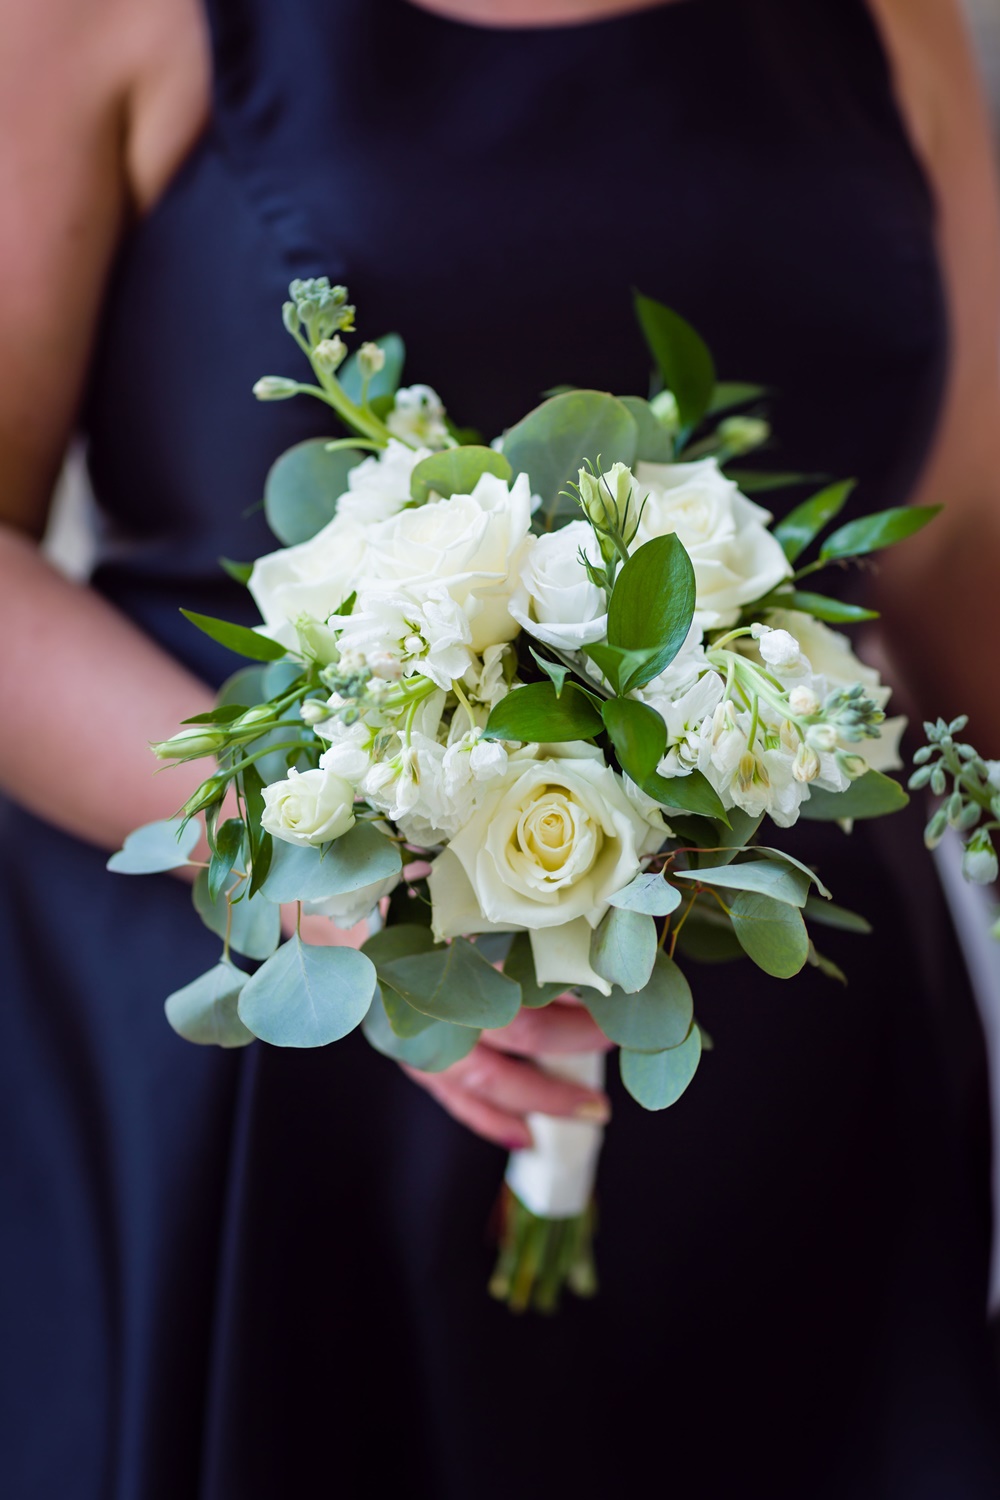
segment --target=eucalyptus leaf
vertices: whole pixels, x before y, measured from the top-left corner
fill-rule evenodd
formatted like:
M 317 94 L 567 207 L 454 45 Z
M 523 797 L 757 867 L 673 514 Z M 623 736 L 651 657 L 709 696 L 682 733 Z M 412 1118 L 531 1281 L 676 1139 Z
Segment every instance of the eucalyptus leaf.
M 200 1045 L 216 1045 L 227 1049 L 245 1046 L 256 1039 L 241 1021 L 237 1012 L 239 996 L 248 976 L 230 963 L 223 960 L 200 977 L 169 996 L 165 1003 L 166 1017 L 173 1030 L 187 1041 Z
M 688 1035 L 693 1017 L 693 1002 L 690 987 L 680 967 L 663 953 L 658 953 L 648 982 L 642 990 L 631 994 L 614 987 L 609 997 L 591 988 L 581 991 L 586 1007 L 607 1037 L 621 1046 L 644 1052 L 655 1052 L 680 1046 Z
M 400 872 L 402 863 L 398 846 L 369 822 L 359 821 L 337 840 L 323 846 L 302 847 L 279 840 L 275 841 L 269 874 L 262 887 L 264 895 L 273 903 L 300 901 L 318 902 L 383 881 Z
M 694 571 L 689 556 L 676 535 L 670 534 L 648 540 L 631 555 L 618 574 L 608 607 L 607 639 L 610 645 L 636 651 L 655 650 L 656 654 L 644 668 L 621 683 L 621 692 L 646 684 L 670 664 L 688 636 L 694 612 L 696 591 Z
M 611 907 L 592 934 L 590 949 L 591 968 L 604 980 L 627 994 L 634 994 L 644 988 L 649 980 L 657 954 L 657 933 L 655 923 L 651 916 L 633 910 Z
M 558 695 L 553 682 L 527 684 L 511 691 L 493 707 L 483 734 L 483 738 L 528 742 L 559 742 L 592 738 L 603 729 L 601 717 L 587 693 L 573 683 L 566 683 Z
M 677 948 L 686 957 L 703 963 L 723 963 L 743 959 L 745 955 L 728 917 L 715 906 L 698 902 L 677 932 Z
M 695 870 L 674 870 L 674 878 L 719 888 L 760 893 L 772 897 L 777 901 L 800 907 L 804 905 L 810 886 L 809 876 L 798 869 L 769 862 L 765 859 L 750 859 L 717 866 L 701 866 Z
M 710 840 L 704 841 L 705 855 L 700 857 L 706 859 L 709 865 L 718 866 L 728 864 L 750 844 L 763 820 L 763 814 L 754 816 L 736 806 L 728 810 L 729 826 L 717 820 Z M 687 841 L 695 844 L 696 839 Z
M 261 661 L 271 661 L 286 656 L 286 649 L 276 642 L 252 629 L 187 610 L 182 608 L 180 613 L 201 631 L 220 644 L 240 655 Z
M 801 914 L 794 906 L 767 895 L 747 891 L 738 893 L 729 910 L 732 926 L 743 949 L 758 967 L 774 977 L 789 978 L 800 971 L 807 959 L 809 940 Z
M 280 909 L 259 892 L 251 897 L 244 894 L 231 905 L 231 917 L 228 921 L 230 948 L 252 960 L 264 960 L 274 952 L 280 940 Z M 209 892 L 208 872 L 201 870 L 195 882 L 192 895 L 194 906 L 205 925 L 219 937 L 225 940 L 227 932 L 227 902 L 225 892 L 213 900 Z M 245 890 L 246 880 L 237 883 L 236 895 Z
M 565 992 L 567 986 L 554 983 L 538 984 L 529 933 L 523 932 L 515 935 L 504 964 L 504 973 L 521 987 L 521 1006 L 528 1008 L 542 1008 Z
M 816 821 L 834 821 L 842 819 L 861 819 L 886 815 L 900 810 L 908 804 L 909 798 L 900 783 L 874 770 L 870 770 L 851 783 L 845 791 L 836 794 L 812 785 L 809 798 L 801 804 L 800 817 Z
M 264 507 L 269 527 L 285 547 L 296 545 L 311 539 L 333 519 L 339 499 L 348 489 L 348 474 L 366 455 L 359 449 L 346 448 L 329 451 L 327 439 L 308 439 L 287 449 L 273 464 L 265 480 Z
M 416 1036 L 402 1039 L 394 1033 L 386 1012 L 380 987 L 376 986 L 376 991 L 370 1008 L 362 1024 L 364 1035 L 373 1048 L 396 1061 L 426 1072 L 442 1071 L 467 1055 L 477 1043 L 480 1033 L 474 1028 L 435 1021 Z
M 198 842 L 202 831 L 195 821 L 184 823 L 180 818 L 153 822 L 142 826 L 127 835 L 122 849 L 111 856 L 107 863 L 107 869 L 116 873 L 141 875 L 168 871 L 186 865 L 190 854 Z
M 416 1010 L 396 991 L 388 984 L 382 983 L 379 988 L 385 1012 L 390 1025 L 396 1036 L 404 1040 L 416 1037 L 429 1028 L 437 1024 L 433 1019 Z
M 376 971 L 370 959 L 353 948 L 333 946 L 308 946 L 296 935 L 281 946 L 247 982 L 240 995 L 238 1007 L 240 1019 L 255 1036 L 276 1046 L 304 1048 L 324 1046 L 343 1037 L 358 1026 L 370 1007 L 376 984 Z
M 851 522 L 834 532 L 821 547 L 820 560 L 825 562 L 868 554 L 894 544 L 919 531 L 939 513 L 942 507 L 938 506 L 910 506 L 894 508 L 863 517 Z
M 677 313 L 656 300 L 636 292 L 634 296 L 635 312 L 647 344 L 655 360 L 664 383 L 676 399 L 681 421 L 687 427 L 694 427 L 709 408 L 715 385 L 715 368 L 710 351 L 693 327 Z
M 635 457 L 637 461 L 664 463 L 672 462 L 674 455 L 674 439 L 672 434 L 657 418 L 649 402 L 638 397 L 624 396 L 619 398 L 635 419 L 638 427 L 638 437 Z
M 367 396 L 369 403 L 394 395 L 400 384 L 405 358 L 405 344 L 397 333 L 389 333 L 372 341 L 386 355 L 382 370 L 373 375 L 368 383 Z M 356 350 L 345 361 L 338 372 L 337 377 L 342 389 L 353 403 L 360 403 L 362 396 L 363 380 Z
M 769 846 L 758 845 L 755 850 L 767 858 L 784 863 L 793 867 L 804 875 L 808 881 L 814 885 L 821 896 L 827 900 L 831 899 L 831 894 L 817 873 L 809 866 L 783 850 Z
M 804 913 L 806 919 L 831 928 L 866 935 L 872 932 L 872 925 L 865 917 L 830 901 L 826 901 L 810 896 L 805 904 Z
M 521 993 L 519 985 L 496 969 L 464 938 L 455 938 L 449 945 L 437 945 L 432 951 L 404 956 L 380 966 L 380 979 L 394 989 L 416 1009 L 435 1019 L 469 1027 L 500 1028 L 514 1019 L 520 1007 Z
M 590 390 L 573 390 L 547 400 L 505 433 L 502 450 L 515 472 L 526 472 L 530 478 L 533 492 L 540 495 L 547 510 L 567 484 L 575 483 L 586 460 L 596 463 L 598 459 L 606 470 L 619 461 L 631 466 L 635 459 L 638 433 L 636 420 L 622 402 L 609 394 Z
M 401 958 L 434 950 L 435 943 L 429 927 L 414 923 L 388 925 L 370 936 L 362 945 L 362 950 L 380 970 L 383 966 Z
M 699 1028 L 693 1024 L 688 1035 L 680 1045 L 665 1051 L 645 1052 L 623 1049 L 620 1053 L 619 1065 L 622 1083 L 635 1100 L 646 1109 L 655 1111 L 669 1107 L 681 1097 L 693 1078 L 701 1058 L 702 1042 Z
M 810 543 L 840 512 L 856 485 L 856 480 L 846 480 L 827 486 L 795 508 L 774 527 L 774 535 L 781 545 L 789 562 L 794 562 Z
M 443 499 L 457 494 L 470 495 L 483 474 L 491 474 L 508 483 L 513 477 L 512 466 L 505 456 L 489 447 L 467 446 L 445 450 L 431 455 L 417 464 L 412 471 L 410 486 L 411 499 L 419 503 L 425 503 L 433 492 Z
M 727 477 L 734 481 L 742 492 L 748 495 L 756 493 L 821 481 L 825 476 L 820 474 L 733 468 L 727 465 L 725 471 Z
M 640 873 L 626 886 L 609 898 L 610 904 L 616 908 L 643 913 L 652 916 L 665 916 L 671 914 L 680 905 L 682 898 L 680 891 L 666 881 L 661 873 Z

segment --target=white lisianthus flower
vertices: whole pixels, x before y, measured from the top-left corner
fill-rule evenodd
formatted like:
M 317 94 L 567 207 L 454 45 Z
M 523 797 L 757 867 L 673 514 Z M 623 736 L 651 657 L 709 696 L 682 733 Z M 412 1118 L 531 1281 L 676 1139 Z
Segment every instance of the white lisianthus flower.
M 645 498 L 632 552 L 652 538 L 674 532 L 690 555 L 696 578 L 696 619 L 703 628 L 715 628 L 735 623 L 741 607 L 763 596 L 791 574 L 791 568 L 779 543 L 767 529 L 771 514 L 742 495 L 735 483 L 724 476 L 713 457 L 694 462 L 677 464 L 638 463 L 635 468 L 637 496 Z
M 538 981 L 590 985 L 610 994 L 610 986 L 592 970 L 589 959 L 591 933 L 607 911 L 609 897 L 629 883 L 639 871 L 641 856 L 659 846 L 663 830 L 652 827 L 627 796 L 620 779 L 592 748 L 576 742 L 563 746 L 551 746 L 543 757 L 522 760 L 512 756 L 507 770 L 478 805 L 477 810 L 433 864 L 430 876 L 434 934 L 438 941 L 467 932 L 525 930 L 529 931 Z
M 318 902 L 304 903 L 306 913 L 327 916 L 339 929 L 349 929 L 370 915 L 384 898 L 392 894 L 401 879 L 401 874 L 397 873 L 381 881 L 375 882 L 353 891 L 343 893 Z
M 413 468 L 432 453 L 429 447 L 413 448 L 393 438 L 383 451 L 361 461 L 350 470 L 347 478 L 348 490 L 337 501 L 337 515 L 363 525 L 369 525 L 388 519 L 399 512 L 411 500 L 410 485 Z
M 390 432 L 405 443 L 438 450 L 445 445 L 448 435 L 443 404 L 434 389 L 424 383 L 397 389 L 393 407 L 385 421 Z
M 607 629 L 607 604 L 603 590 L 592 582 L 580 560 L 581 550 L 597 568 L 603 566 L 599 543 L 590 525 L 584 521 L 573 521 L 556 531 L 530 538 L 518 571 L 517 584 L 509 604 L 510 614 L 524 630 L 542 642 L 566 650 L 575 650 L 603 639 Z
M 468 616 L 472 629 L 471 646 L 476 652 L 513 639 L 519 628 L 508 612 L 508 603 L 528 538 L 531 516 L 531 493 L 527 475 L 519 475 L 510 489 L 497 475 L 482 474 L 471 495 L 456 495 L 404 511 L 368 531 L 367 570 L 418 597 L 435 584 L 443 585 Z
M 264 620 L 265 632 L 292 651 L 300 646 L 294 623 L 303 615 L 324 623 L 351 593 L 364 570 L 367 546 L 365 529 L 353 520 L 337 515 L 309 541 L 268 554 L 255 561 L 248 583 L 248 588 Z
M 384 658 L 397 662 L 403 675 L 421 674 L 446 691 L 455 679 L 460 679 L 473 663 L 470 623 L 464 611 L 441 584 L 433 584 L 418 599 L 408 592 L 378 586 L 362 591 L 351 614 L 337 623 L 342 656 L 370 662 L 373 657 L 385 666 Z
M 261 820 L 263 828 L 274 837 L 299 846 L 320 845 L 340 837 L 354 825 L 354 787 L 347 781 L 324 768 L 301 772 L 291 769 L 288 778 L 270 784 L 263 789 L 264 810 Z

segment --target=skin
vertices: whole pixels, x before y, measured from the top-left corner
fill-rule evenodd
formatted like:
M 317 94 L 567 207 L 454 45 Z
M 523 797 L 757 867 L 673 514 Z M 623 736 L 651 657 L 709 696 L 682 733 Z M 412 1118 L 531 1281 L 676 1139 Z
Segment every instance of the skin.
M 110 851 L 133 826 L 171 815 L 208 769 L 193 765 L 156 777 L 146 742 L 167 737 L 182 718 L 211 707 L 212 693 L 96 594 L 58 575 L 38 550 L 54 482 L 75 422 L 108 270 L 123 227 L 154 205 L 208 121 L 209 47 L 198 0 L 14 0 L 0 19 L 0 431 L 0 698 L 0 784 L 16 801 L 73 834 Z M 976 739 L 986 754 L 1000 750 L 1000 706 L 970 647 L 989 626 L 999 630 L 1000 487 L 1000 226 L 984 112 L 956 0 L 871 0 L 896 70 L 897 95 L 940 202 L 940 246 L 954 329 L 953 365 L 946 406 L 918 499 L 947 498 L 945 518 L 893 557 L 881 576 L 888 640 L 926 701 L 951 713 L 954 702 L 975 714 Z M 539 1054 L 609 1046 L 584 1009 L 569 1001 L 523 1014 L 443 1075 L 411 1075 L 457 1119 L 492 1141 L 514 1149 L 531 1141 L 524 1115 L 533 1111 L 605 1119 L 609 1108 L 604 1094 L 549 1078 L 530 1059 Z M 420 0 L 424 8 L 454 20 L 491 26 L 568 25 L 647 8 L 653 0 Z M 933 620 L 923 600 L 948 598 L 948 620 Z M 306 921 L 307 941 L 330 941 L 330 925 Z M 73 726 L 73 774 L 66 776 L 63 749 L 67 723 Z

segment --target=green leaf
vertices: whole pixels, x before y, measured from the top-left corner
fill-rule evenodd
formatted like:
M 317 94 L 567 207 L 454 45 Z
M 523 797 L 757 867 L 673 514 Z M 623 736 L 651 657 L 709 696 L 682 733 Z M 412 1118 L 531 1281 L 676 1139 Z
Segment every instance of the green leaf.
M 879 612 L 810 592 L 794 590 L 774 596 L 770 602 L 773 607 L 800 611 L 830 624 L 855 623 L 879 618 Z
M 243 850 L 244 838 L 244 830 L 241 818 L 233 818 L 225 821 L 215 833 L 213 850 L 209 867 L 207 884 L 209 897 L 213 902 L 217 899 Z
M 261 821 L 264 812 L 263 781 L 256 765 L 251 764 L 245 767 L 239 778 L 245 813 L 245 825 L 250 846 L 251 878 L 248 894 L 252 897 L 263 887 L 271 866 L 274 850 L 273 838 L 263 827 Z
M 545 983 L 540 985 L 537 981 L 533 954 L 528 933 L 523 932 L 516 934 L 504 964 L 504 973 L 521 987 L 521 1006 L 528 1008 L 542 1008 L 565 992 L 567 986 L 554 983 Z
M 387 880 L 401 870 L 401 859 L 397 845 L 369 822 L 359 821 L 338 839 L 323 846 L 300 847 L 277 839 L 274 844 L 271 867 L 262 889 L 267 899 L 278 904 L 300 900 L 317 902 Z
M 240 562 L 221 556 L 218 560 L 220 565 L 230 578 L 242 585 L 247 585 L 253 569 L 253 563 Z
M 515 472 L 527 472 L 533 492 L 540 495 L 547 509 L 566 486 L 577 481 L 579 471 L 587 459 L 596 464 L 598 457 L 606 470 L 619 461 L 631 466 L 635 459 L 638 431 L 634 416 L 620 400 L 605 393 L 589 390 L 574 390 L 552 398 L 535 409 L 506 433 L 502 450 Z
M 919 531 L 940 512 L 942 506 L 911 506 L 895 508 L 860 518 L 840 528 L 829 537 L 820 549 L 820 560 L 825 562 L 868 554 L 894 544 Z
M 648 983 L 638 992 L 628 993 L 616 987 L 608 997 L 590 988 L 581 991 L 586 1007 L 607 1037 L 621 1046 L 641 1052 L 655 1052 L 680 1046 L 688 1035 L 693 1017 L 693 1001 L 689 984 L 677 964 L 663 953 L 658 953 Z
M 239 997 L 239 1017 L 255 1036 L 276 1046 L 303 1048 L 324 1046 L 343 1037 L 358 1026 L 370 1007 L 376 984 L 376 970 L 369 958 L 351 947 L 307 946 L 296 936 L 283 944 L 247 982 Z
M 716 383 L 707 414 L 712 415 L 757 401 L 768 394 L 768 388 L 759 385 L 742 382 L 726 382 L 720 381 Z
M 242 1047 L 256 1039 L 239 1018 L 237 1008 L 240 993 L 247 980 L 247 975 L 230 963 L 223 961 L 188 985 L 170 995 L 164 1004 L 167 1020 L 176 1033 L 188 1041 L 200 1045 L 215 1045 L 225 1048 Z
M 811 541 L 839 514 L 856 485 L 856 481 L 852 479 L 830 485 L 815 494 L 794 509 L 774 527 L 774 535 L 781 545 L 788 560 L 794 562 Z
M 529 646 L 530 653 L 539 667 L 551 681 L 554 686 L 557 699 L 561 695 L 566 678 L 569 672 L 569 668 L 563 665 L 551 662 L 539 656 L 533 647 Z
M 512 479 L 513 471 L 507 457 L 489 447 L 465 446 L 434 453 L 416 465 L 411 476 L 410 493 L 413 500 L 419 503 L 425 503 L 433 492 L 443 499 L 456 495 L 470 495 L 483 474 L 491 474 L 506 482 Z
M 285 546 L 300 544 L 312 538 L 334 518 L 339 499 L 348 490 L 348 473 L 366 456 L 361 450 L 349 448 L 328 451 L 327 439 L 310 439 L 295 444 L 281 455 L 272 466 L 265 481 L 264 506 L 268 526 Z
M 664 463 L 672 462 L 674 455 L 674 440 L 672 434 L 657 418 L 649 402 L 638 397 L 625 396 L 618 398 L 635 419 L 638 427 L 638 438 L 635 457 L 637 461 Z
M 480 1033 L 474 1028 L 435 1021 L 416 1036 L 403 1038 L 395 1034 L 389 1021 L 380 987 L 376 986 L 375 997 L 362 1025 L 366 1039 L 376 1050 L 393 1059 L 425 1072 L 442 1071 L 467 1055 L 477 1043 Z
M 809 798 L 800 805 L 800 817 L 817 821 L 833 821 L 841 819 L 860 819 L 881 816 L 899 811 L 908 804 L 909 798 L 900 783 L 874 770 L 869 770 L 841 793 L 834 793 L 812 786 Z
M 227 725 L 247 711 L 250 705 L 232 703 L 234 704 L 218 705 L 208 712 L 192 716 L 181 721 L 182 725 L 203 724 Z
M 808 956 L 808 935 L 800 912 L 793 906 L 767 895 L 750 892 L 740 892 L 730 906 L 730 919 L 737 937 L 746 954 L 765 972 L 777 978 L 789 978 L 801 970 Z
M 648 665 L 656 660 L 658 653 L 656 649 L 634 651 L 601 642 L 582 646 L 582 653 L 597 665 L 605 679 L 617 694 L 623 690 L 620 684 L 641 676 Z
M 437 1024 L 432 1018 L 417 1011 L 395 990 L 388 984 L 384 983 L 379 986 L 383 1005 L 391 1027 L 395 1035 L 405 1040 L 419 1035 L 424 1031 Z
M 362 944 L 362 949 L 380 972 L 383 966 L 404 957 L 435 950 L 435 943 L 429 927 L 416 923 L 402 923 L 385 927 L 372 935 Z
M 715 386 L 715 369 L 710 351 L 694 328 L 678 314 L 660 302 L 636 292 L 634 296 L 635 312 L 648 347 L 653 355 L 665 385 L 675 395 L 682 424 L 690 428 L 696 425 L 709 408 Z
M 641 784 L 644 792 L 662 805 L 713 819 L 728 825 L 729 817 L 717 793 L 705 776 L 700 771 L 694 770 L 684 776 L 664 777 L 656 772 L 645 778 Z
M 814 885 L 821 896 L 826 900 L 830 900 L 831 894 L 816 872 L 809 866 L 783 850 L 768 846 L 759 845 L 755 847 L 759 853 L 768 859 L 791 866 L 805 877 L 807 881 Z
M 636 783 L 641 784 L 654 773 L 666 750 L 666 726 L 660 714 L 648 705 L 635 699 L 615 698 L 602 703 L 602 716 L 621 766 Z
M 695 839 L 685 839 L 690 844 L 701 842 L 706 851 L 705 857 L 710 865 L 717 866 L 728 864 L 750 844 L 763 819 L 763 815 L 752 816 L 739 807 L 734 807 L 728 810 L 729 825 L 716 822 L 710 839 L 702 841 Z
M 846 975 L 835 963 L 817 950 L 814 945 L 810 942 L 809 960 L 810 964 L 819 969 L 824 976 L 846 986 L 848 982 Z
M 825 478 L 822 474 L 739 469 L 733 468 L 727 465 L 724 470 L 728 478 L 734 481 L 742 492 L 748 495 L 802 484 L 818 482 Z
M 647 541 L 628 559 L 617 576 L 608 609 L 607 639 L 610 645 L 637 651 L 655 649 L 656 655 L 640 672 L 634 673 L 620 685 L 623 692 L 647 683 L 665 669 L 675 657 L 686 639 L 693 617 L 696 593 L 694 572 L 689 556 L 676 535 L 670 534 Z
M 389 333 L 372 341 L 386 354 L 385 362 L 382 370 L 374 375 L 369 382 L 367 395 L 369 403 L 394 394 L 400 385 L 405 358 L 405 344 L 397 333 Z M 357 404 L 361 401 L 363 382 L 356 350 L 347 359 L 336 374 L 342 389 L 351 401 Z
M 155 821 L 136 829 L 127 836 L 122 849 L 111 856 L 107 863 L 107 869 L 116 873 L 140 875 L 168 871 L 185 865 L 201 834 L 200 825 L 193 821 L 185 823 L 179 819 Z
M 252 898 L 244 894 L 232 904 L 229 925 L 229 944 L 233 950 L 252 960 L 264 960 L 274 952 L 280 940 L 280 909 L 258 892 Z M 198 873 L 193 890 L 193 903 L 204 924 L 219 937 L 225 940 L 227 929 L 227 903 L 224 892 L 213 900 L 209 892 L 208 873 L 204 869 Z M 245 890 L 246 882 L 241 881 L 235 895 Z
M 730 962 L 744 957 L 744 952 L 728 918 L 713 902 L 711 906 L 697 902 L 677 934 L 677 947 L 684 956 L 698 962 L 711 963 Z
M 593 970 L 608 983 L 628 994 L 634 994 L 647 986 L 657 955 L 657 932 L 653 917 L 635 911 L 611 907 L 591 936 L 590 960 Z
M 796 868 L 772 863 L 765 859 L 752 859 L 687 871 L 679 870 L 673 872 L 676 879 L 724 889 L 759 893 L 798 907 L 804 906 L 810 885 L 809 877 Z
M 275 661 L 287 654 L 283 646 L 249 628 L 196 613 L 182 608 L 181 614 L 204 633 L 225 647 L 240 655 L 261 661 Z
M 828 901 L 820 900 L 810 895 L 805 905 L 804 912 L 806 919 L 828 927 L 864 935 L 870 934 L 873 929 L 868 920 L 859 914 Z
M 448 945 L 439 945 L 429 952 L 404 956 L 380 966 L 380 977 L 416 1009 L 435 1019 L 469 1027 L 502 1027 L 514 1019 L 520 1007 L 521 994 L 519 985 L 497 970 L 464 938 L 456 938 Z
M 644 913 L 651 916 L 666 916 L 675 911 L 682 901 L 681 893 L 658 873 L 641 873 L 628 885 L 609 898 L 610 904 L 619 909 Z
M 559 742 L 591 738 L 602 731 L 602 721 L 588 694 L 573 683 L 567 683 L 558 696 L 553 683 L 545 681 L 516 688 L 494 705 L 483 733 L 483 738 L 528 742 Z
M 659 1110 L 669 1107 L 679 1099 L 690 1083 L 698 1067 L 702 1050 L 701 1034 L 697 1026 L 693 1024 L 688 1036 L 680 1045 L 668 1050 L 651 1053 L 624 1049 L 620 1052 L 619 1064 L 622 1083 L 635 1100 L 647 1110 Z

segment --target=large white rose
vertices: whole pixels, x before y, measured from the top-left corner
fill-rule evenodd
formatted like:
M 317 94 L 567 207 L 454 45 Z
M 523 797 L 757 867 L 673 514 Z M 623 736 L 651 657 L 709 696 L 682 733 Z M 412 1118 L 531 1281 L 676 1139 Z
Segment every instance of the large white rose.
M 300 846 L 319 845 L 340 837 L 354 825 L 354 787 L 343 778 L 326 769 L 314 769 L 301 773 L 291 768 L 288 778 L 271 783 L 263 789 L 264 811 L 261 818 L 262 827 L 276 838 Z
M 430 585 L 440 582 L 464 609 L 472 627 L 472 649 L 481 653 L 487 646 L 512 640 L 519 628 L 508 612 L 508 603 L 525 548 L 531 517 L 531 493 L 527 475 L 519 475 L 510 489 L 501 478 L 483 473 L 470 495 L 456 495 L 405 510 L 369 530 L 366 569 L 380 578 L 392 580 L 417 597 Z
M 675 533 L 690 555 L 696 577 L 696 619 L 703 628 L 717 628 L 735 623 L 742 606 L 763 596 L 790 575 L 791 568 L 778 542 L 767 529 L 771 514 L 742 495 L 735 483 L 725 477 L 712 457 L 695 462 L 676 464 L 638 463 L 635 468 L 638 493 L 646 497 L 632 551 L 654 537 Z
M 510 614 L 524 630 L 542 642 L 566 650 L 575 650 L 603 639 L 607 628 L 606 598 L 604 592 L 592 582 L 580 560 L 580 550 L 598 567 L 602 565 L 600 549 L 592 527 L 586 521 L 572 521 L 557 531 L 529 538 L 519 570 L 517 584 L 509 604 Z
M 410 485 L 412 473 L 417 463 L 430 456 L 432 450 L 426 447 L 414 448 L 393 438 L 380 453 L 364 459 L 348 472 L 348 490 L 337 501 L 337 515 L 364 525 L 369 525 L 388 519 L 399 512 L 410 500 Z
M 609 897 L 629 883 L 640 870 L 640 856 L 657 848 L 664 835 L 642 816 L 600 753 L 578 742 L 550 747 L 540 759 L 511 758 L 507 771 L 481 800 L 474 814 L 433 864 L 430 876 L 434 933 L 437 940 L 470 932 L 526 929 L 530 936 L 538 982 L 592 985 L 608 995 L 611 987 L 592 970 L 589 959 L 591 933 L 607 911 Z
M 267 633 L 291 650 L 298 644 L 293 622 L 303 614 L 324 622 L 354 590 L 364 567 L 367 543 L 365 529 L 356 521 L 337 515 L 309 541 L 267 554 L 255 562 L 248 584 L 249 589 L 263 618 Z
M 891 688 L 881 683 L 880 673 L 857 658 L 847 635 L 836 631 L 809 615 L 796 611 L 768 611 L 767 620 L 773 627 L 786 630 L 795 638 L 814 675 L 789 677 L 789 683 L 803 683 L 813 686 L 822 698 L 829 690 L 861 682 L 867 696 L 884 710 L 891 695 Z M 870 768 L 882 772 L 900 769 L 903 763 L 899 753 L 899 743 L 907 722 L 903 715 L 886 719 L 880 727 L 880 737 L 850 743 L 846 748 L 863 759 Z

